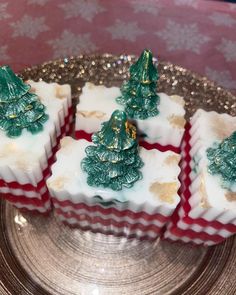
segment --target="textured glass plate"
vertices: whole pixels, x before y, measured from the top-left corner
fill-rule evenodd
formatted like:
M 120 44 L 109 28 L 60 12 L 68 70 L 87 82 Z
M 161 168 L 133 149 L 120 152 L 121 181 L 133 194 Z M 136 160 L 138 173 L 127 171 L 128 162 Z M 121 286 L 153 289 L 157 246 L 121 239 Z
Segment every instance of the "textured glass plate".
M 21 213 L 1 200 L 0 205 L 0 294 L 33 295 L 43 294 L 64 295 L 134 294 L 138 295 L 153 294 L 157 295 L 176 294 L 183 295 L 236 294 L 236 239 L 232 238 L 217 247 L 205 248 L 179 244 L 173 244 L 165 241 L 143 242 L 77 230 L 72 230 L 60 224 L 52 215 L 47 218 Z M 24 70 L 21 75 L 26 79 L 53 81 L 61 83 L 71 83 L 73 87 L 73 94 L 75 101 L 85 81 L 91 81 L 97 84 L 116 85 L 121 85 L 122 81 L 127 78 L 127 71 L 134 57 L 125 55 L 119 56 L 103 55 L 101 56 L 83 56 L 50 62 L 36 67 Z M 210 82 L 205 78 L 199 77 L 180 67 L 161 62 L 159 66 L 160 74 L 159 90 L 171 94 L 179 94 L 185 97 L 188 117 L 199 107 L 209 110 L 216 110 L 220 112 L 227 112 L 235 115 L 236 109 L 236 99 L 233 95 Z

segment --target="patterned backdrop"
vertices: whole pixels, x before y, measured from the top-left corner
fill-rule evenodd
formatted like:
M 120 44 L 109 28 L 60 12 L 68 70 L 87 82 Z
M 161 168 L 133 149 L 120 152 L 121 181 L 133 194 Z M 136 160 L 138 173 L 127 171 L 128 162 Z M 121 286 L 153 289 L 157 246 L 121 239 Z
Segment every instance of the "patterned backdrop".
M 208 77 L 227 88 L 236 91 L 236 5 L 217 1 L 193 0 L 107 0 L 0 0 L 0 60 L 2 64 L 10 64 L 17 71 L 22 69 L 26 66 L 34 65 L 55 58 L 84 53 L 130 53 L 139 54 L 144 47 L 151 48 L 155 55 L 163 59 L 183 66 Z

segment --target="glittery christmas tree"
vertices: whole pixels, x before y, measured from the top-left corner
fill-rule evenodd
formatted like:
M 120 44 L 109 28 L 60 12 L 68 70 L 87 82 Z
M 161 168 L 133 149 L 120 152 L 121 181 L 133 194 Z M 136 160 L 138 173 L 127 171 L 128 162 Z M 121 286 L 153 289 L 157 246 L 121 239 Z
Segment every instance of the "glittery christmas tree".
M 116 190 L 120 190 L 124 187 L 132 187 L 136 181 L 142 178 L 142 174 L 139 170 L 143 165 L 138 153 L 138 146 L 136 138 L 136 128 L 128 122 L 125 112 L 116 110 L 113 113 L 109 121 L 103 123 L 101 131 L 100 131 L 92 135 L 92 140 L 95 145 L 86 147 L 86 157 L 82 160 L 81 165 L 82 169 L 88 174 L 87 183 L 91 186 L 98 186 L 107 187 Z
M 152 53 L 148 50 L 144 50 L 137 62 L 130 67 L 130 77 L 129 81 L 122 86 L 121 89 L 122 96 L 117 98 L 117 102 L 125 106 L 125 110 L 127 114 L 130 118 L 139 119 L 146 119 L 158 115 L 159 111 L 158 112 L 157 106 L 159 103 L 159 97 L 156 91 L 158 77 L 158 73 L 157 69 L 153 63 L 152 58 Z
M 209 148 L 207 151 L 207 155 L 209 162 L 209 164 L 208 169 L 211 174 L 219 174 L 222 178 L 224 182 L 224 186 L 230 188 L 232 184 L 236 184 L 236 131 L 229 136 L 229 137 L 225 139 L 219 144 L 215 147 Z
M 23 129 L 25 128 L 33 134 L 37 133 L 43 130 L 43 125 L 48 119 L 48 115 L 45 114 L 45 107 L 40 101 L 37 95 L 29 92 L 30 88 L 30 85 L 26 84 L 18 77 L 14 73 L 9 66 L 4 66 L 0 68 L 0 129 L 6 132 L 7 136 L 12 137 L 17 137 L 21 135 Z

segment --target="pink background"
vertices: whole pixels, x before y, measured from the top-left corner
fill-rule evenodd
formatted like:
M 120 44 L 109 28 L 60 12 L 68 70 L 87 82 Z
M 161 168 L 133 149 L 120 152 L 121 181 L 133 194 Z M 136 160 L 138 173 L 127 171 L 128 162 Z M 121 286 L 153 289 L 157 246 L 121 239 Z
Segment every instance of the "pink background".
M 154 55 L 162 59 L 185 67 L 206 76 L 227 88 L 236 91 L 236 5 L 217 1 L 195 0 L 95 0 L 1 0 L 0 5 L 0 64 L 10 64 L 17 72 L 25 67 L 41 63 L 55 58 L 86 53 L 130 53 L 139 54 L 145 48 L 152 48 Z

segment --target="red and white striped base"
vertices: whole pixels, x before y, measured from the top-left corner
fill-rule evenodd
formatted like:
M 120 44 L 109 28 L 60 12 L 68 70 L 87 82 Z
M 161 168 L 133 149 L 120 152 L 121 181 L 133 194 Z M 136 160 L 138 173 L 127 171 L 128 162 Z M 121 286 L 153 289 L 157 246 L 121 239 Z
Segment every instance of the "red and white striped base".
M 165 225 L 169 219 L 169 216 L 165 216 L 157 213 L 153 214 L 148 214 L 144 211 L 134 212 L 128 209 L 120 210 L 111 205 L 105 207 L 100 204 L 92 204 L 78 203 L 76 204 L 68 200 L 64 201 L 60 201 L 54 198 L 52 199 L 55 210 L 55 215 L 62 221 L 72 227 L 77 227 L 86 230 L 91 230 L 94 232 L 99 232 L 107 234 L 112 234 L 118 236 L 125 236 L 131 238 L 135 237 L 139 239 L 146 239 L 153 240 L 160 236 Z

